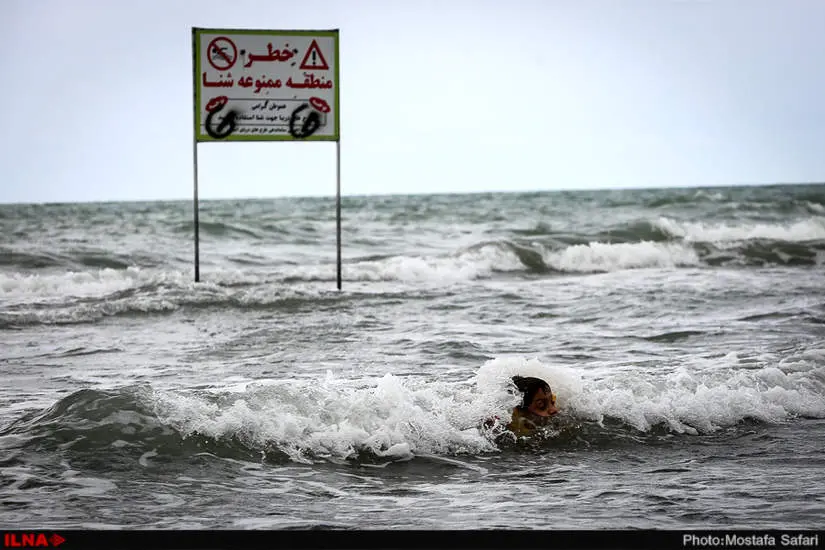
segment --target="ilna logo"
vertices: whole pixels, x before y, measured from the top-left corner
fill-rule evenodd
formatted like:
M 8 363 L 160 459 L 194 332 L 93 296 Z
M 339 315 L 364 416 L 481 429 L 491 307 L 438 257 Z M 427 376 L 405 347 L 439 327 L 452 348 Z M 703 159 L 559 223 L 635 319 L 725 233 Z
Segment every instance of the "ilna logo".
M 7 548 L 21 548 L 44 547 L 56 547 L 63 543 L 66 539 L 56 533 L 49 536 L 43 533 L 4 533 L 4 546 Z

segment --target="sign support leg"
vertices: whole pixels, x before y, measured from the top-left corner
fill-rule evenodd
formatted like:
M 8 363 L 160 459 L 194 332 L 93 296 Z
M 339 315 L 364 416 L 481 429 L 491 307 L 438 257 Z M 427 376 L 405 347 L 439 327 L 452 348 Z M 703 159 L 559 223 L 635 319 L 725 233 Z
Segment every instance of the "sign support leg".
M 336 143 L 336 224 L 337 246 L 337 287 L 339 291 L 342 289 L 342 272 L 341 229 L 342 225 L 341 216 L 341 166 L 341 153 L 340 136 Z
M 194 190 L 194 203 L 193 205 L 194 217 L 194 280 L 196 283 L 200 281 L 199 248 L 199 209 L 198 186 L 198 146 L 197 139 L 193 139 L 193 146 Z

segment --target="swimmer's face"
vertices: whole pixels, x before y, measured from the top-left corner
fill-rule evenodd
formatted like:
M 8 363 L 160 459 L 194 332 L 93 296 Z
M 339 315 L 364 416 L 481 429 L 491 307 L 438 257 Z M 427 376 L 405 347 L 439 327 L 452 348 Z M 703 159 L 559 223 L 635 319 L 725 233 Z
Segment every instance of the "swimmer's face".
M 560 411 L 555 407 L 555 395 L 550 391 L 546 393 L 544 389 L 539 389 L 528 408 L 528 411 L 537 416 L 548 417 L 556 414 Z

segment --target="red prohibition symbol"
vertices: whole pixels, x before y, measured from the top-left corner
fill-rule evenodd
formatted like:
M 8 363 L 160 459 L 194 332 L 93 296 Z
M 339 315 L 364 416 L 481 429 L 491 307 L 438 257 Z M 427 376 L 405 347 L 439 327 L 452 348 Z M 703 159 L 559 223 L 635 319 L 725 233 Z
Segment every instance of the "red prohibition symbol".
M 237 48 L 233 42 L 228 37 L 218 37 L 209 42 L 207 49 L 207 60 L 214 68 L 220 71 L 224 71 L 230 69 L 236 62 L 238 53 Z
M 324 99 L 316 97 L 311 97 L 309 100 L 310 103 L 314 108 L 323 113 L 329 113 L 331 109 L 328 103 Z
M 209 113 L 218 110 L 228 103 L 228 96 L 218 96 L 213 98 L 209 101 L 205 107 L 205 110 Z

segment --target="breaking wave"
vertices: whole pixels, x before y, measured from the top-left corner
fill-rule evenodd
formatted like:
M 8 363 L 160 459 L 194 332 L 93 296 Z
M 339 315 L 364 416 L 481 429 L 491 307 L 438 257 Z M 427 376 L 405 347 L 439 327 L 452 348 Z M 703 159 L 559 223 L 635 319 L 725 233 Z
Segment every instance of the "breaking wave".
M 812 217 L 791 223 L 741 223 L 737 224 L 723 223 L 691 222 L 679 221 L 665 217 L 661 217 L 652 223 L 653 227 L 659 230 L 666 236 L 683 239 L 688 242 L 731 243 L 739 243 L 745 241 L 766 241 L 796 243 L 804 242 L 825 241 L 825 217 Z
M 747 421 L 770 424 L 802 417 L 825 418 L 825 368 L 812 357 L 783 370 L 777 367 L 736 370 L 736 357 L 726 357 L 727 365 L 708 371 L 683 370 L 664 374 L 620 373 L 591 380 L 573 369 L 520 358 L 500 358 L 486 362 L 473 378 L 459 382 L 425 381 L 387 375 L 377 379 L 338 379 L 329 372 L 323 380 L 293 380 L 261 381 L 227 389 L 160 391 L 147 385 L 113 389 L 83 389 L 63 398 L 45 410 L 28 413 L 0 431 L 0 448 L 81 455 L 124 467 L 149 466 L 156 460 L 169 460 L 204 453 L 243 460 L 281 462 L 399 461 L 422 456 L 480 455 L 500 450 L 482 426 L 484 420 L 498 415 L 505 424 L 518 398 L 510 391 L 509 378 L 516 374 L 538 376 L 551 381 L 563 413 L 547 440 L 592 438 L 588 444 L 607 445 L 625 441 L 635 432 L 643 445 L 647 434 L 709 434 Z
M 394 285 L 392 292 L 435 290 L 475 280 L 503 277 L 544 277 L 656 268 L 672 269 L 722 266 L 759 267 L 783 265 L 806 266 L 825 265 L 825 226 L 817 219 L 786 226 L 772 225 L 738 226 L 698 224 L 660 218 L 646 229 L 649 240 L 623 243 L 621 236 L 606 242 L 597 240 L 568 245 L 554 238 L 506 239 L 484 241 L 449 252 L 417 255 L 374 255 L 348 259 L 343 265 L 343 279 L 350 283 L 385 282 Z M 191 271 L 135 267 L 110 267 L 57 271 L 0 272 L 0 329 L 35 324 L 90 323 L 110 316 L 161 314 L 185 308 L 224 307 L 279 309 L 332 303 L 357 297 L 363 286 L 344 294 L 331 292 L 336 273 L 334 262 L 267 265 L 265 255 L 237 252 L 232 258 L 243 259 L 243 269 L 214 269 L 204 276 L 205 282 L 193 283 Z

